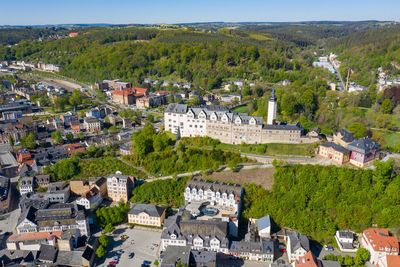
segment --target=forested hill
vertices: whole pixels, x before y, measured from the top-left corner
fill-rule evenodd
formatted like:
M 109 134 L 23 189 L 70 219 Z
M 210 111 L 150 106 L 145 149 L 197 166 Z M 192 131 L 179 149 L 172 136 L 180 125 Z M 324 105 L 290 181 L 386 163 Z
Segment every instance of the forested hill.
M 326 50 L 333 51 L 339 55 L 339 59 L 344 63 L 340 68 L 344 76 L 348 68 L 352 68 L 355 71 L 351 79 L 364 86 L 370 86 L 375 83 L 376 75 L 380 66 L 390 75 L 395 76 L 400 74 L 400 25 L 389 25 L 391 26 L 382 27 L 355 32 L 339 39 L 331 38 L 326 42 Z
M 0 50 L 0 59 L 12 60 L 19 59 L 24 59 L 35 62 L 41 61 L 60 64 L 65 68 L 62 74 L 83 81 L 92 82 L 96 80 L 118 78 L 137 83 L 149 76 L 169 78 L 173 80 L 182 79 L 204 89 L 218 88 L 224 78 L 244 78 L 255 79 L 261 77 L 267 80 L 271 77 L 280 75 L 279 80 L 287 78 L 276 71 L 292 71 L 299 70 L 302 66 L 306 67 L 310 64 L 300 64 L 306 60 L 300 55 L 301 48 L 269 38 L 262 40 L 248 36 L 241 36 L 237 34 L 211 33 L 204 33 L 179 30 L 159 30 L 139 28 L 124 28 L 122 29 L 104 29 L 91 31 L 87 34 L 72 38 L 41 42 L 23 41 L 17 45 L 10 48 L 3 46 Z

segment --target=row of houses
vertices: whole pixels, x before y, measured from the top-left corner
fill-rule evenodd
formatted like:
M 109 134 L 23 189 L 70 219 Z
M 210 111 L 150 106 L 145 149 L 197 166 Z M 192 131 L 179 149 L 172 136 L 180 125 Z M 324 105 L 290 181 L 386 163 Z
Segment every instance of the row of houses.
M 380 148 L 380 144 L 367 137 L 364 137 L 360 139 L 355 139 L 353 134 L 343 129 L 333 135 L 333 141 L 324 143 L 319 146 L 319 155 L 325 158 L 330 159 L 334 162 L 340 165 L 350 163 L 358 167 L 365 167 L 371 165 L 375 159 L 375 158 L 379 156 Z

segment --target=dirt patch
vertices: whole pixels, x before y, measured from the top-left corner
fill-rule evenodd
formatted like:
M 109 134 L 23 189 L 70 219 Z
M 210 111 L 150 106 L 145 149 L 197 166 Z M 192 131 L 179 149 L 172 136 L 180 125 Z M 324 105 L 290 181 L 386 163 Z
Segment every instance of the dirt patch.
M 265 169 L 260 169 L 242 170 L 239 172 L 224 171 L 222 172 L 216 172 L 211 175 L 207 175 L 209 178 L 223 182 L 233 182 L 242 185 L 245 183 L 254 183 L 266 189 L 271 189 L 273 184 L 274 180 L 273 181 L 274 168 L 267 168 Z

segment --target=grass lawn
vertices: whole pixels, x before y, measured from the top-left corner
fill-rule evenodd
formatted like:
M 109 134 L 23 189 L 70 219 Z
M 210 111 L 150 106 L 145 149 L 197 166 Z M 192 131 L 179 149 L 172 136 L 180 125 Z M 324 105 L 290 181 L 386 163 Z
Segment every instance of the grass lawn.
M 233 110 L 238 112 L 239 113 L 248 113 L 248 108 L 247 104 L 243 105 L 242 105 L 235 108 Z
M 275 143 L 265 144 L 267 147 L 265 154 L 257 148 L 264 146 L 260 144 L 244 145 L 222 144 L 222 143 L 218 145 L 217 144 L 217 148 L 224 150 L 253 154 L 266 155 L 272 156 L 277 155 L 299 155 L 308 156 L 312 155 L 310 151 L 313 151 L 313 144 L 279 144 Z

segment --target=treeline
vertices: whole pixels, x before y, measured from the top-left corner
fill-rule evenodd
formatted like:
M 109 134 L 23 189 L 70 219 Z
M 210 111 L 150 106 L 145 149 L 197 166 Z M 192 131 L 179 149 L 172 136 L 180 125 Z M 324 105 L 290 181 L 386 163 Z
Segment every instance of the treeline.
M 387 74 L 396 76 L 400 74 L 400 36 L 400 25 L 392 25 L 390 26 L 356 32 L 345 37 L 327 42 L 328 48 L 338 54 L 340 59 L 343 63 L 340 69 L 342 76 L 346 77 L 348 68 L 352 68 L 354 72 L 351 76 L 351 81 L 354 81 L 364 86 L 370 86 L 376 83 L 377 78 L 378 68 L 382 67 Z
M 82 81 L 93 82 L 97 80 L 118 78 L 140 84 L 146 76 L 163 77 L 173 75 L 206 89 L 218 88 L 221 84 L 222 80 L 228 78 L 255 79 L 260 76 L 266 78 L 273 75 L 265 70 L 299 70 L 301 63 L 294 57 L 298 57 L 300 49 L 294 46 L 269 40 L 262 41 L 247 37 L 233 37 L 218 33 L 209 34 L 193 32 L 177 31 L 162 31 L 137 28 L 116 30 L 104 29 L 98 29 L 90 31 L 77 37 L 53 41 L 38 42 L 24 41 L 13 47 L 0 47 L 0 60 L 7 60 L 24 59 L 35 62 L 41 61 L 60 64 L 64 67 L 62 74 Z
M 150 174 L 161 176 L 201 170 L 218 169 L 220 165 L 224 165 L 228 164 L 234 166 L 238 164 L 250 161 L 248 158 L 241 157 L 239 153 L 227 152 L 217 149 L 202 149 L 191 147 L 188 140 L 184 139 L 174 148 L 175 141 L 171 139 L 169 135 L 165 132 L 156 132 L 150 124 L 146 124 L 143 129 L 133 134 L 133 149 L 134 155 L 125 158 L 135 164 L 142 165 Z M 214 143 L 218 142 L 206 138 L 207 142 Z M 206 142 L 202 138 L 198 138 L 198 142 Z
M 376 223 L 380 227 L 389 227 L 400 225 L 400 176 L 395 172 L 394 163 L 391 161 L 375 163 L 375 170 L 360 170 L 330 166 L 295 165 L 291 166 L 277 167 L 274 176 L 274 183 L 271 192 L 253 184 L 246 184 L 243 210 L 245 218 L 253 217 L 258 218 L 270 214 L 276 223 L 281 226 L 299 230 L 319 241 L 331 239 L 337 229 L 351 229 L 360 232 Z
M 164 180 L 158 180 L 151 182 L 143 184 L 134 188 L 130 201 L 134 203 L 139 203 L 161 205 L 165 205 L 176 208 L 184 205 L 184 199 L 183 195 L 186 184 L 188 180 L 188 177 L 183 177 L 181 178 L 170 179 Z

